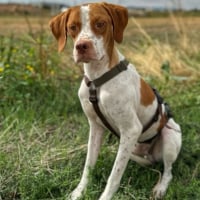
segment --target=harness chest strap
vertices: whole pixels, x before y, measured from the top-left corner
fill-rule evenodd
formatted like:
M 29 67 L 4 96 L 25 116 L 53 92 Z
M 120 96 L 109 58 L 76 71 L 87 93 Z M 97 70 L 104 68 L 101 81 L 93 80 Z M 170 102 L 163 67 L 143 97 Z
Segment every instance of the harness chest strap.
M 123 60 L 117 65 L 109 71 L 104 74 L 99 78 L 92 81 L 91 82 L 87 76 L 84 76 L 84 80 L 86 84 L 89 88 L 89 99 L 92 104 L 95 111 L 98 116 L 106 127 L 107 128 L 116 136 L 119 138 L 120 136 L 113 128 L 109 123 L 105 117 L 102 113 L 99 107 L 98 101 L 97 92 L 96 88 L 99 87 L 120 73 L 126 70 L 129 63 L 127 60 Z M 155 89 L 153 89 L 158 101 L 158 107 L 155 113 L 149 122 L 143 128 L 142 133 L 143 133 L 151 127 L 158 119 L 161 112 L 161 104 L 163 103 L 163 99 L 160 96 Z M 148 142 L 151 140 L 155 137 L 156 137 L 157 133 L 150 138 L 144 141 L 143 141 L 139 143 Z
M 92 104 L 95 111 L 98 116 L 106 127 L 107 128 L 116 136 L 119 138 L 119 135 L 113 128 L 102 113 L 99 107 L 97 93 L 96 88 L 99 87 L 120 73 L 126 70 L 129 63 L 127 60 L 122 60 L 124 61 L 119 61 L 121 62 L 109 71 L 104 74 L 99 78 L 92 81 L 89 80 L 87 76 L 84 76 L 84 79 L 86 84 L 89 88 L 89 95 L 90 93 L 89 99 Z

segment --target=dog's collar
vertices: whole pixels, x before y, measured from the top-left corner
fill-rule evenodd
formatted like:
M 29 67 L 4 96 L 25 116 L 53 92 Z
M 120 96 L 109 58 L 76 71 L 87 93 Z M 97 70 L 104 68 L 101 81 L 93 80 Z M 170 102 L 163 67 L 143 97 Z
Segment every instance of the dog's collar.
M 90 80 L 89 79 L 86 75 L 84 75 L 84 79 L 87 86 L 90 87 L 91 83 L 93 83 L 96 88 L 99 87 L 119 74 L 120 73 L 128 69 L 127 68 L 127 67 L 129 63 L 126 59 L 122 61 L 110 70 L 102 75 L 102 76 L 92 81 Z

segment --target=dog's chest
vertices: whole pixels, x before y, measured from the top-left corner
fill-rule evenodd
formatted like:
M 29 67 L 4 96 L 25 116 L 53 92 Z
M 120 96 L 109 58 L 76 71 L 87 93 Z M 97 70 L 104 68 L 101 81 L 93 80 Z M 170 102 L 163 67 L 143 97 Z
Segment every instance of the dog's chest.
M 117 130 L 118 130 L 120 126 L 127 123 L 127 121 L 134 123 L 136 117 L 138 118 L 142 125 L 146 123 L 154 113 L 155 107 L 154 105 L 148 106 L 148 109 L 140 104 L 140 77 L 133 67 L 131 66 L 128 70 L 122 73 L 117 76 L 97 89 L 97 93 L 99 105 L 101 111 L 112 126 Z M 97 116 L 94 110 L 92 105 L 89 101 L 89 89 L 86 85 L 84 81 L 83 81 L 79 90 L 79 97 L 84 111 L 87 116 L 92 119 L 97 119 L 95 120 L 100 121 Z

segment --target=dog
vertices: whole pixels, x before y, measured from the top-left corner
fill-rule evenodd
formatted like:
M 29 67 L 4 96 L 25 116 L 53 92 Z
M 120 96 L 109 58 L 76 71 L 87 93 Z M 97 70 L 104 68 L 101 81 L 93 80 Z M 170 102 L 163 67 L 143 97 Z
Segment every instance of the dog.
M 167 106 L 157 92 L 150 87 L 140 76 L 133 65 L 124 59 L 126 58 L 118 51 L 114 42 L 121 43 L 123 39 L 123 34 L 128 21 L 128 12 L 126 8 L 122 6 L 103 2 L 99 3 L 91 3 L 69 8 L 68 10 L 59 14 L 51 19 L 50 26 L 53 34 L 58 42 L 58 51 L 60 52 L 64 49 L 69 35 L 74 41 L 73 55 L 74 61 L 83 63 L 85 77 L 82 82 L 78 93 L 83 110 L 87 117 L 90 128 L 87 155 L 82 177 L 80 182 L 74 191 L 70 195 L 70 200 L 77 200 L 82 196 L 89 182 L 88 178 L 90 170 L 95 166 L 104 134 L 109 125 L 112 130 L 119 138 L 119 146 L 115 161 L 104 191 L 98 200 L 110 200 L 119 187 L 122 176 L 130 159 L 142 165 L 150 165 L 159 161 L 164 162 L 164 171 L 161 178 L 155 186 L 153 190 L 153 195 L 155 199 L 163 198 L 165 194 L 172 177 L 172 165 L 176 160 L 182 145 L 181 128 L 174 120 Z M 95 108 L 97 106 L 106 123 L 101 118 Z M 111 73 L 122 66 L 122 69 L 112 76 Z M 109 74 L 106 80 L 105 74 Z M 99 81 L 99 85 L 95 84 Z M 94 91 L 96 96 L 93 95 Z

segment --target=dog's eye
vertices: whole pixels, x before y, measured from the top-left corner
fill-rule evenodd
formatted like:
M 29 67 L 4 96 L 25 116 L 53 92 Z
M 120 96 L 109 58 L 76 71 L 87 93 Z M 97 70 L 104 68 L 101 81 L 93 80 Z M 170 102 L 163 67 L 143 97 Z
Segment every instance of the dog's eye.
M 75 32 L 77 30 L 77 26 L 75 25 L 70 25 L 69 27 L 70 31 Z
M 99 22 L 96 22 L 95 24 L 95 28 L 97 29 L 101 29 L 106 26 L 104 25 L 107 24 L 103 21 Z
M 69 24 L 67 27 L 67 33 L 73 38 L 75 38 L 77 35 L 80 29 L 80 25 L 75 23 L 71 23 L 73 24 Z

